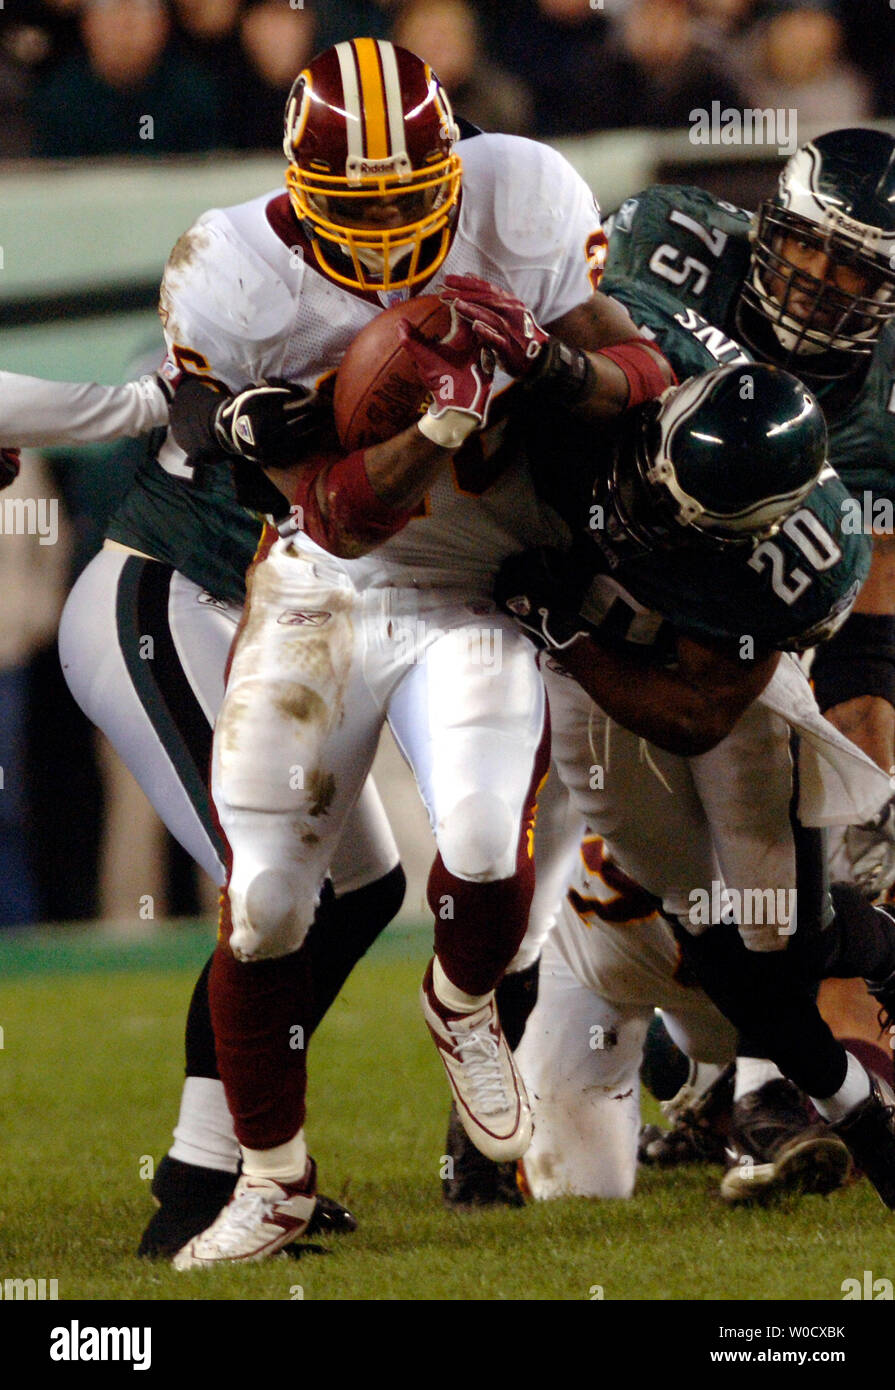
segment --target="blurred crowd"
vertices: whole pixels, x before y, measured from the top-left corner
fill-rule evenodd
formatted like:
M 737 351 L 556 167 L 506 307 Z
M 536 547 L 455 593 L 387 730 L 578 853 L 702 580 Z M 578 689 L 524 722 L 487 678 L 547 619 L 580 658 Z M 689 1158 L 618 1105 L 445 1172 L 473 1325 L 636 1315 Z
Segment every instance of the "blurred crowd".
M 0 10 L 0 157 L 68 157 L 269 149 L 276 145 L 284 100 L 294 77 L 317 50 L 356 34 L 391 38 L 432 61 L 460 113 L 484 128 L 548 137 L 635 126 L 685 126 L 695 106 L 797 107 L 801 120 L 842 124 L 895 114 L 892 35 L 895 13 L 887 0 L 9 0 Z

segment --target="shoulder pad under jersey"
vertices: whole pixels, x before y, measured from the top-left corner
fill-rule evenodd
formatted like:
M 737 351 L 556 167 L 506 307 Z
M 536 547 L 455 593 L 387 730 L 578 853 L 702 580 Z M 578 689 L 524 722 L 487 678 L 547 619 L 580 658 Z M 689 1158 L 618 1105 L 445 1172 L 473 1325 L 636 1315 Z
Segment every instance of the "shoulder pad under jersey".
M 473 247 L 485 266 L 494 265 L 494 279 L 504 280 L 529 306 L 542 323 L 550 323 L 589 298 L 598 284 L 606 252 L 598 205 L 590 189 L 564 157 L 546 145 L 517 136 L 485 134 L 458 146 L 463 162 L 463 193 L 458 238 Z
M 294 295 L 283 279 L 236 226 L 226 210 L 214 209 L 202 215 L 175 245 L 165 270 L 160 297 L 160 313 L 170 350 L 201 355 L 213 375 L 233 389 L 265 375 L 267 352 L 276 351 L 289 329 L 294 313 Z M 247 206 L 257 222 L 259 240 L 271 237 L 264 211 L 270 195 L 266 195 Z

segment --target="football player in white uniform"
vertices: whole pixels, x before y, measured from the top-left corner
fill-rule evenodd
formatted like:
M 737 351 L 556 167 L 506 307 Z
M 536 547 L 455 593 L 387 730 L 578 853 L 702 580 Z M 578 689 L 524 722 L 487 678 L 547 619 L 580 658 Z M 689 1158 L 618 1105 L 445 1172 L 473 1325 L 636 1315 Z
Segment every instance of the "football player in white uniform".
M 322 447 L 316 467 L 268 468 L 293 508 L 255 567 L 215 742 L 212 788 L 233 861 L 210 986 L 218 1059 L 242 1148 L 243 1176 L 222 1216 L 175 1258 L 178 1268 L 266 1256 L 302 1233 L 314 1204 L 315 1174 L 304 1143 L 305 1053 L 295 991 L 303 990 L 300 947 L 314 913 L 321 878 L 368 769 L 385 717 L 414 771 L 439 848 L 428 889 L 436 924 L 435 955 L 423 983 L 423 1006 L 469 1135 L 492 1158 L 516 1158 L 530 1140 L 529 1105 L 496 1017 L 494 989 L 524 934 L 532 891 L 531 824 L 546 753 L 544 693 L 530 647 L 489 598 L 494 574 L 507 552 L 563 536 L 564 528 L 534 497 L 518 448 L 502 448 L 502 421 L 483 429 L 493 393 L 509 383 L 458 320 L 449 342 L 428 342 L 407 327 L 405 341 L 434 400 L 426 416 L 395 439 L 353 454 Z M 178 436 L 189 443 L 255 434 L 241 407 L 271 377 L 312 389 L 379 309 L 425 288 L 461 296 L 483 280 L 522 300 L 553 333 L 533 340 L 525 316 L 518 335 L 538 351 L 540 388 L 597 421 L 661 391 L 672 376 L 660 353 L 638 336 L 626 312 L 596 293 L 604 241 L 592 194 L 562 158 L 541 145 L 485 134 L 460 143 L 446 96 L 426 63 L 388 43 L 359 38 L 322 53 L 295 82 L 285 118 L 289 193 L 206 214 L 180 241 L 166 271 L 161 304 L 172 357 L 228 396 L 199 391 Z

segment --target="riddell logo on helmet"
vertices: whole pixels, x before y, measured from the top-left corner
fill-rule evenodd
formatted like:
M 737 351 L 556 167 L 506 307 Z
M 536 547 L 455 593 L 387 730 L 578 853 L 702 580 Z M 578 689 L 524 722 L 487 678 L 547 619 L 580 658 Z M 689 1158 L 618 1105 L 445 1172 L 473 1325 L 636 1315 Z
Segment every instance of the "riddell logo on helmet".
M 825 231 L 842 235 L 859 244 L 862 250 L 883 255 L 890 248 L 893 238 L 881 229 L 869 226 L 856 220 L 832 205 L 827 205 L 822 213 L 821 224 Z
M 412 172 L 409 159 L 405 152 L 380 159 L 369 159 L 357 157 L 350 157 L 347 163 L 347 173 L 350 181 L 365 176 L 396 176 L 400 178 L 409 178 Z

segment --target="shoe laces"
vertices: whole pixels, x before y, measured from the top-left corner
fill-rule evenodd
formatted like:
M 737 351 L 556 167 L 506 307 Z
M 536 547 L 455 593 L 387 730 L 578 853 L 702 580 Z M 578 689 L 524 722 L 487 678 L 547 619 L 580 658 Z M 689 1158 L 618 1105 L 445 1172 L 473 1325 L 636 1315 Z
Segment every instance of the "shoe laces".
M 453 1050 L 464 1069 L 464 1077 L 471 1090 L 474 1107 L 482 1113 L 495 1113 L 509 1108 L 504 1072 L 500 1059 L 500 1046 L 488 1030 L 456 1031 L 448 1025 L 453 1040 Z
M 219 1230 L 215 1234 L 215 1243 L 223 1254 L 239 1249 L 243 1233 L 267 1218 L 274 1206 L 276 1200 L 271 1194 L 256 1190 L 243 1192 L 234 1197 L 224 1209 Z

